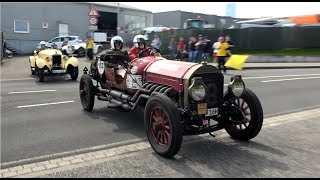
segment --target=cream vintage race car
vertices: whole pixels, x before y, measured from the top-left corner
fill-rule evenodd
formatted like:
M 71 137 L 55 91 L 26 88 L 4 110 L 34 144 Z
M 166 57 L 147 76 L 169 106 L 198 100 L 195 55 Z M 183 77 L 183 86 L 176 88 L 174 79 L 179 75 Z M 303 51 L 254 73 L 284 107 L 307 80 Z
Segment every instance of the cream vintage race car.
M 37 75 L 38 78 L 40 82 L 44 82 L 44 76 L 47 75 L 61 75 L 70 74 L 71 78 L 75 81 L 78 77 L 78 59 L 74 57 L 69 57 L 65 55 L 63 55 L 61 51 L 56 49 L 47 49 L 39 51 L 34 51 L 34 56 L 30 56 L 29 59 L 31 70 L 32 75 Z

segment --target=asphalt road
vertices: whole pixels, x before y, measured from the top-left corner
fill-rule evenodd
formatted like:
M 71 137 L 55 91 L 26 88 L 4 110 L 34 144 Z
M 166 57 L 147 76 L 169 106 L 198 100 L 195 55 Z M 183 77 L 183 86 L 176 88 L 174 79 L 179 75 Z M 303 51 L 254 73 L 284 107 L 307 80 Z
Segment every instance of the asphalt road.
M 143 124 L 143 113 L 141 109 L 134 112 L 122 113 L 106 107 L 106 102 L 97 100 L 93 111 L 90 113 L 83 111 L 80 102 L 78 88 L 80 78 L 76 81 L 72 81 L 69 76 L 62 78 L 47 78 L 45 83 L 38 83 L 35 77 L 30 76 L 30 70 L 26 66 L 19 69 L 15 69 L 14 63 L 8 63 L 1 66 L 1 163 L 14 161 L 41 156 L 70 151 L 96 146 L 145 138 L 145 132 Z M 231 74 L 237 73 L 242 74 L 247 87 L 253 90 L 260 99 L 263 107 L 265 117 L 268 117 L 313 107 L 319 107 L 320 72 L 319 69 L 299 69 L 263 70 L 232 71 L 227 72 L 225 83 L 229 82 Z M 89 64 L 87 61 L 83 60 L 80 64 L 80 69 Z M 41 92 L 25 92 L 27 91 L 43 91 Z

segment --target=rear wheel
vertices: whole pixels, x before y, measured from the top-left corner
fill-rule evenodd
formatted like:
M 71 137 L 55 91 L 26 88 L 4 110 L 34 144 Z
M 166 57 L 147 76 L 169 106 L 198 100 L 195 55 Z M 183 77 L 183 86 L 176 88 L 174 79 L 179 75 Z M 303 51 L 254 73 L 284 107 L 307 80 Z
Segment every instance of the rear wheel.
M 80 99 L 84 110 L 89 111 L 90 111 L 93 109 L 94 103 L 94 95 L 95 97 L 94 87 L 90 76 L 86 74 L 85 74 L 81 76 L 79 89 L 80 91 Z
M 85 49 L 81 47 L 81 48 L 78 49 L 78 56 L 80 57 L 85 55 Z
M 148 101 L 145 108 L 144 117 L 144 122 L 147 135 L 149 141 L 151 145 L 155 152 L 161 156 L 166 157 L 171 157 L 177 154 L 180 149 L 182 142 L 182 127 L 180 117 L 177 109 L 175 105 L 170 98 L 162 94 L 158 93 L 151 97 Z

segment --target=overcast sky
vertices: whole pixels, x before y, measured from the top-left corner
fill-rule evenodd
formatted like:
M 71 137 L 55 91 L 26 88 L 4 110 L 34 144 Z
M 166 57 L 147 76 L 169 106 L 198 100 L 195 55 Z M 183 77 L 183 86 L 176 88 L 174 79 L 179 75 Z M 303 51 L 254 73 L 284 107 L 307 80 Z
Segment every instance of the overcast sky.
M 320 2 L 236 2 L 236 18 L 259 18 L 263 16 L 274 17 L 280 17 L 300 15 L 320 14 Z M 180 10 L 184 11 L 201 13 L 206 14 L 211 14 L 221 16 L 226 16 L 226 4 L 229 2 L 119 2 L 123 4 L 154 12 L 160 12 L 176 10 Z

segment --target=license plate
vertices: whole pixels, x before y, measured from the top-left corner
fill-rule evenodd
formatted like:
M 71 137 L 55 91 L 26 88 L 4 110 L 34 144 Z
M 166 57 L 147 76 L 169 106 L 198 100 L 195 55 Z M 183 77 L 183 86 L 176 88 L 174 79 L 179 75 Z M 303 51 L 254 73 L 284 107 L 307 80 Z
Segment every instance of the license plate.
M 66 70 L 54 70 L 51 72 L 56 73 L 66 73 Z
M 204 116 L 211 116 L 218 115 L 218 108 L 209 108 L 206 115 Z
M 199 103 L 198 106 L 198 114 L 206 114 L 207 112 L 207 104 L 205 103 Z

